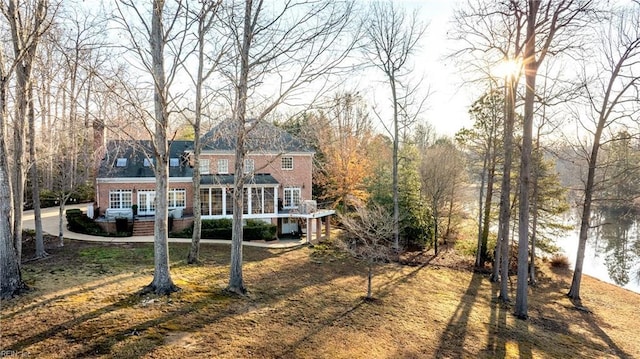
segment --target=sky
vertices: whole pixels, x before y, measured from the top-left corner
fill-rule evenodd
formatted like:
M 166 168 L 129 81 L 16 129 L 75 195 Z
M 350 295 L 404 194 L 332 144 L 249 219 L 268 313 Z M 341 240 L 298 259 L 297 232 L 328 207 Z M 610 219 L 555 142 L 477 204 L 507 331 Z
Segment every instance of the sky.
M 467 111 L 474 99 L 471 91 L 461 85 L 463 80 L 458 74 L 452 60 L 445 58 L 451 50 L 451 45 L 447 38 L 454 7 L 458 1 L 448 0 L 394 0 L 397 4 L 402 4 L 409 12 L 417 8 L 422 21 L 428 24 L 426 31 L 419 44 L 420 49 L 413 57 L 415 78 L 423 76 L 424 91 L 428 87 L 428 96 L 425 108 L 420 118 L 426 120 L 435 127 L 438 136 L 452 136 L 463 127 L 468 127 L 472 124 Z M 385 101 L 390 97 L 388 87 L 383 81 L 382 76 L 371 76 L 375 79 L 364 87 L 371 90 L 369 102 L 382 108 Z
M 419 49 L 412 57 L 414 72 L 411 77 L 415 79 L 422 76 L 423 92 L 429 92 L 424 109 L 420 118 L 429 122 L 435 129 L 439 136 L 452 136 L 464 126 L 470 126 L 471 122 L 467 112 L 469 105 L 475 100 L 469 90 L 461 86 L 462 78 L 457 74 L 456 69 L 451 60 L 445 58 L 450 50 L 451 45 L 447 40 L 447 33 L 457 0 L 393 0 L 397 5 L 401 5 L 409 12 L 418 9 L 420 20 L 429 25 L 419 44 Z M 366 95 L 368 101 L 385 119 L 390 117 L 390 107 L 388 101 L 390 97 L 389 87 L 379 70 L 371 69 L 372 73 L 366 73 L 361 75 L 359 80 L 354 83 L 355 89 L 349 88 L 344 90 L 358 90 Z M 95 0 L 89 0 L 85 5 L 93 8 L 101 2 Z M 190 86 L 190 82 L 186 80 L 184 85 Z M 382 131 L 382 125 L 378 124 L 377 128 Z

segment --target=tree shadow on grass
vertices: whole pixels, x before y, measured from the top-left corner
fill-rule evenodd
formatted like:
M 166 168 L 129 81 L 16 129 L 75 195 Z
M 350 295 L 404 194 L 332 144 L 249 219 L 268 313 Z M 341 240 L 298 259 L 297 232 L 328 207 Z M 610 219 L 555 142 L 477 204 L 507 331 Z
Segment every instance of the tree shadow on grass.
M 196 332 L 209 325 L 230 317 L 273 306 L 286 300 L 309 286 L 324 285 L 341 276 L 350 275 L 350 266 L 345 264 L 336 269 L 333 265 L 322 271 L 318 271 L 318 265 L 309 261 L 285 260 L 277 259 L 277 270 L 267 270 L 269 264 L 250 267 L 244 274 L 250 289 L 256 288 L 248 297 L 230 298 L 219 286 L 221 280 L 216 280 L 205 289 L 196 290 L 187 288 L 179 295 L 168 297 L 149 297 L 154 300 L 167 302 L 155 310 L 162 310 L 158 315 L 149 319 L 141 302 L 146 300 L 137 293 L 131 294 L 113 303 L 78 316 L 31 335 L 10 345 L 9 349 L 17 351 L 29 351 L 30 347 L 49 338 L 67 340 L 79 352 L 72 355 L 80 357 L 108 354 L 115 356 L 136 357 L 152 351 L 165 343 L 165 336 L 175 331 Z M 64 295 L 50 301 L 64 300 Z M 280 254 L 272 254 L 270 258 L 277 258 Z M 223 267 L 227 264 L 215 264 L 215 267 Z M 87 288 L 82 291 L 89 292 L 93 289 Z M 138 314 L 142 320 L 137 320 Z M 193 293 L 197 298 L 193 300 Z
M 631 359 L 631 356 L 619 347 L 598 324 L 596 319 L 591 311 L 587 308 L 583 306 L 581 300 L 575 300 L 571 299 L 572 304 L 574 305 L 574 309 L 579 313 L 581 318 L 583 322 L 587 324 L 590 331 L 605 342 L 608 346 L 615 354 L 617 356 L 622 359 Z
M 502 333 L 507 330 L 507 325 L 506 320 L 509 309 L 509 305 L 498 298 L 500 288 L 500 284 L 496 282 L 492 282 L 492 299 L 490 305 L 490 316 L 488 326 L 488 341 L 484 352 L 488 357 L 497 358 L 506 358 L 506 341 Z
M 479 289 L 483 279 L 482 275 L 474 272 L 467 289 L 464 294 L 464 298 L 459 303 L 454 313 L 450 319 L 445 330 L 441 335 L 439 345 L 436 351 L 436 357 L 461 358 L 470 356 L 473 353 L 466 353 L 464 344 L 468 329 L 468 320 L 472 309 L 477 299 Z
M 128 274 L 116 274 L 113 279 L 105 280 L 99 280 L 99 283 L 93 284 L 61 294 L 53 296 L 43 300 L 39 298 L 34 298 L 32 303 L 28 305 L 20 307 L 18 310 L 2 315 L 2 319 L 5 320 L 11 319 L 17 315 L 28 312 L 38 307 L 45 306 L 67 297 L 79 295 L 93 291 L 102 287 L 110 285 L 129 280 L 139 275 L 137 274 L 130 273 Z

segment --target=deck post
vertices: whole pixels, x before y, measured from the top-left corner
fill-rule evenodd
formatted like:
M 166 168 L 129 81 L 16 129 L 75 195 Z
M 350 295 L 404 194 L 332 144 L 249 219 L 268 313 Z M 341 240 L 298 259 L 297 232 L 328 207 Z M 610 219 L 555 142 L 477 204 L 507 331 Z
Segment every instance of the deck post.
M 321 217 L 317 217 L 319 218 L 316 218 L 316 241 L 318 241 L 319 242 L 322 238 L 322 233 Z
M 326 216 L 324 220 L 325 221 L 324 226 L 325 224 L 325 239 L 328 240 L 330 239 L 330 217 L 332 216 Z

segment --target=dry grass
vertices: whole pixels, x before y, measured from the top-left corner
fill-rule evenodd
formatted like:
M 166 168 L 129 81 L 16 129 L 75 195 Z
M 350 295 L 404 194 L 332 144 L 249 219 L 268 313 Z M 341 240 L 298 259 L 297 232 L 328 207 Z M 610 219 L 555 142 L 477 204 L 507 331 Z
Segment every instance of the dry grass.
M 553 256 L 552 256 L 550 260 L 549 261 L 549 265 L 554 268 L 563 269 L 568 269 L 570 264 L 569 259 L 566 255 L 557 254 Z
M 374 282 L 375 302 L 364 302 L 366 271 L 363 266 L 325 246 L 284 250 L 245 248 L 245 280 L 251 294 L 246 298 L 230 297 L 222 292 L 227 282 L 229 247 L 203 245 L 202 265 L 184 265 L 187 245 L 172 245 L 172 276 L 183 291 L 169 297 L 140 296 L 135 293 L 152 279 L 152 246 L 147 244 L 124 245 L 69 242 L 65 248 L 48 248 L 52 256 L 44 260 L 26 263 L 23 274 L 34 290 L 22 296 L 2 303 L 0 350 L 21 353 L 33 358 L 246 358 L 250 357 L 267 358 L 560 358 L 582 357 L 597 358 L 640 358 L 640 345 L 635 328 L 640 295 L 588 278 L 583 279 L 583 305 L 592 312 L 579 310 L 565 297 L 571 272 L 560 269 L 542 271 L 538 287 L 530 289 L 530 320 L 521 322 L 512 316 L 512 308 L 496 301 L 497 287 L 484 275 L 467 270 L 470 259 L 448 252 L 435 259 L 424 255 L 403 261 L 414 265 L 387 264 L 378 268 Z

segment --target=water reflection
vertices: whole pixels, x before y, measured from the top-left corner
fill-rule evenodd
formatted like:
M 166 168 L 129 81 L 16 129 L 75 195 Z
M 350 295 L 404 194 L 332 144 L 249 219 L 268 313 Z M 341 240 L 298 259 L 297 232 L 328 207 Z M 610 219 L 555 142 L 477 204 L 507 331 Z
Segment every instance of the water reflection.
M 640 286 L 640 214 L 635 211 L 602 208 L 598 212 L 599 219 L 594 222 L 603 224 L 594 231 L 595 235 L 591 237 L 592 245 L 597 256 L 601 255 L 604 256 L 604 261 L 610 280 L 620 286 L 626 286 L 629 284 L 634 287 Z

